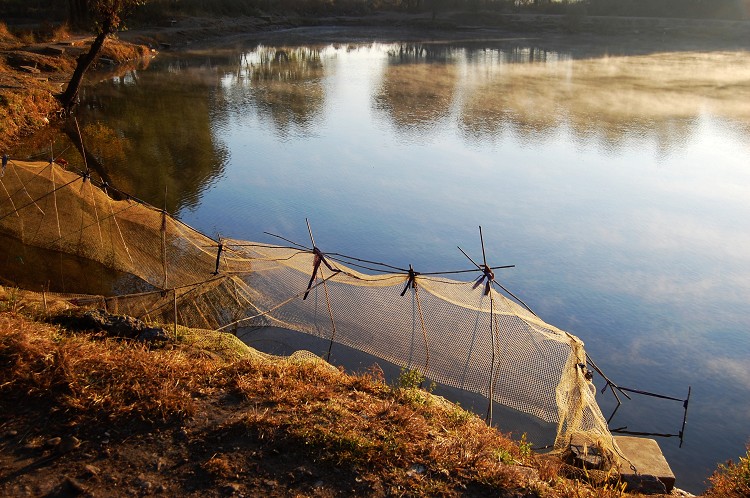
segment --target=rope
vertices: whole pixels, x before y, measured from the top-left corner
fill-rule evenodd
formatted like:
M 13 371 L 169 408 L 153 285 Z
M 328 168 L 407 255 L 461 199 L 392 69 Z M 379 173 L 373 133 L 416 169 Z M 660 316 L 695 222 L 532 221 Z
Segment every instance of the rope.
M 493 330 L 494 320 L 494 301 L 492 293 L 488 292 L 490 300 L 490 325 L 491 347 L 492 351 L 491 358 L 490 374 L 489 395 L 489 400 L 487 414 L 486 416 L 488 425 L 492 425 L 493 411 L 495 374 L 496 352 L 496 337 Z M 490 291 L 491 289 L 491 279 L 486 282 Z M 476 283 L 474 287 L 476 289 Z
M 21 188 L 15 193 L 12 195 L 15 195 L 22 190 L 23 190 L 25 194 L 30 198 L 28 199 L 32 199 L 32 202 L 42 214 L 43 215 L 45 214 L 43 210 L 37 205 L 26 188 L 27 181 L 25 184 L 18 174 L 16 168 L 12 168 L 13 171 L 16 176 L 21 184 L 22 184 Z
M 33 204 L 37 201 L 43 199 L 61 189 L 66 187 L 81 179 L 79 178 L 75 178 L 69 182 L 60 186 L 60 187 L 56 188 L 50 192 L 43 195 L 35 200 L 23 205 L 15 210 L 0 217 L 0 221 L 1 221 L 11 215 L 19 212 L 29 206 Z
M 425 322 L 418 291 L 418 287 L 415 280 L 413 289 L 416 302 L 417 306 L 418 313 L 422 330 L 423 338 L 425 346 L 425 353 L 426 357 L 424 370 L 426 375 L 427 371 L 428 373 L 430 360 L 429 345 Z
M 264 316 L 266 316 L 276 310 L 284 306 L 290 302 L 304 295 L 304 293 L 310 291 L 303 291 L 305 292 L 300 292 L 278 304 L 265 311 L 252 316 L 241 319 L 230 323 L 216 329 L 218 332 L 229 327 Z M 316 288 L 337 275 L 335 273 L 330 276 L 313 285 L 312 290 Z M 281 321 L 272 317 L 271 318 L 277 321 Z
M 164 271 L 163 289 L 167 289 L 168 273 L 167 265 L 168 265 L 167 259 L 166 238 L 166 233 L 167 213 L 165 209 L 162 212 L 161 239 L 162 251 L 163 271 Z
M 94 225 L 94 223 L 90 224 L 82 227 L 79 231 L 68 233 L 64 236 L 61 235 L 58 239 L 52 240 L 51 243 L 52 244 L 69 236 L 79 233 L 88 228 Z M 132 205 L 124 208 L 116 212 L 112 212 L 112 214 L 102 218 L 101 220 L 103 221 L 111 217 L 115 217 L 115 215 L 123 212 L 132 208 L 134 206 Z
M 321 270 L 321 278 L 323 278 L 323 285 L 327 308 L 331 322 L 332 330 L 327 356 L 327 361 L 331 362 L 330 361 L 330 357 L 333 343 L 335 339 L 336 332 L 336 328 L 328 290 L 327 288 L 327 284 L 324 278 L 323 270 Z M 334 273 L 332 276 L 336 274 Z
M 109 199 L 108 203 L 110 208 L 110 212 L 115 224 L 119 235 L 126 252 L 130 261 L 133 265 L 135 264 L 129 250 L 129 248 L 124 238 L 122 231 L 115 215 L 112 203 L 111 197 L 107 196 Z M 105 186 L 104 192 L 107 193 Z M 132 205 L 125 209 L 129 209 Z
M 2 185 L 3 189 L 8 197 L 9 200 L 13 209 L 13 212 L 17 215 L 15 216 L 20 217 L 20 214 L 18 214 L 15 204 L 2 179 L 0 179 L 0 184 Z
M 115 210 L 113 197 L 108 190 L 119 191 L 102 182 L 102 189 L 109 199 L 109 209 L 102 206 L 102 215 L 98 214 L 99 207 L 94 190 L 95 181 L 85 174 L 61 185 L 56 185 L 56 166 L 51 164 L 51 191 L 34 200 L 32 193 L 38 193 L 40 188 L 29 179 L 19 191 L 24 190 L 31 201 L 21 206 L 13 205 L 13 211 L 2 216 L 0 220 L 15 214 L 51 194 L 54 198 L 58 237 L 53 244 L 66 237 L 74 237 L 78 234 L 94 237 L 92 225 L 97 224 L 101 244 L 105 245 L 103 236 L 113 237 L 111 224 L 102 226 L 108 218 L 112 218 L 131 264 L 143 266 L 131 270 L 134 275 L 147 275 L 143 279 L 157 286 L 161 283 L 165 290 L 170 282 L 174 286 L 173 293 L 141 293 L 142 299 L 135 298 L 136 294 L 121 297 L 116 304 L 154 318 L 172 317 L 187 327 L 192 320 L 198 327 L 203 324 L 220 331 L 240 325 L 277 324 L 309 333 L 311 308 L 301 302 L 293 304 L 294 318 L 286 318 L 288 309 L 279 313 L 275 312 L 300 297 L 307 297 L 310 291 L 316 291 L 316 311 L 322 323 L 322 302 L 317 293 L 321 284 L 331 325 L 328 359 L 332 358 L 332 344 L 337 341 L 352 346 L 366 349 L 378 346 L 380 354 L 399 362 L 398 353 L 387 349 L 391 344 L 382 342 L 382 336 L 367 344 L 365 335 L 352 340 L 347 330 L 339 330 L 350 312 L 362 316 L 372 316 L 371 308 L 347 308 L 348 302 L 339 300 L 344 285 L 366 286 L 370 283 L 378 299 L 372 299 L 375 311 L 399 309 L 407 302 L 401 302 L 394 308 L 378 307 L 382 304 L 390 305 L 408 276 L 402 295 L 412 286 L 413 298 L 411 313 L 411 341 L 412 352 L 418 351 L 417 320 L 421 328 L 425 354 L 423 365 L 425 374 L 433 369 L 437 380 L 446 375 L 453 375 L 446 383 L 462 387 L 483 395 L 487 386 L 487 358 L 492 360 L 489 366 L 488 421 L 492 422 L 494 402 L 504 403 L 515 391 L 513 385 L 506 387 L 506 381 L 512 380 L 512 366 L 506 363 L 508 352 L 524 346 L 523 355 L 527 352 L 542 363 L 551 363 L 550 368 L 556 368 L 551 358 L 543 357 L 542 344 L 546 337 L 536 336 L 537 331 L 550 337 L 563 332 L 542 323 L 527 305 L 495 280 L 493 270 L 511 266 L 490 267 L 485 259 L 481 266 L 469 258 L 476 268 L 451 272 L 416 273 L 411 268 L 407 271 L 399 267 L 337 253 L 322 253 L 311 239 L 312 249 L 283 238 L 290 246 L 274 246 L 240 242 L 235 244 L 221 237 L 213 244 L 214 239 L 173 217 L 164 209 L 158 209 L 129 195 L 123 209 Z M 440 303 L 462 307 L 456 314 L 467 321 L 458 327 L 461 334 L 470 333 L 473 324 L 474 336 L 455 353 L 455 365 L 444 366 L 440 349 L 430 351 L 431 346 L 440 345 L 446 334 L 454 331 L 440 328 L 427 334 L 425 311 L 428 315 L 436 309 L 433 304 Z M 272 283 L 274 296 L 269 297 L 249 285 L 256 283 L 252 274 L 265 281 L 266 275 L 262 272 L 266 269 L 298 282 L 292 286 L 284 287 L 284 282 Z M 77 212 L 66 212 L 69 207 L 78 208 L 77 190 L 73 189 L 57 198 L 57 191 L 81 179 L 92 182 L 87 195 L 84 184 L 80 186 L 81 204 L 85 205 L 90 214 L 81 214 L 81 224 L 77 223 Z M 474 291 L 468 290 L 472 283 L 440 279 L 437 275 L 447 275 L 453 273 L 480 273 L 473 283 Z M 486 353 L 486 338 L 481 331 L 488 316 L 492 351 L 491 358 Z M 393 276 L 368 276 L 347 268 L 351 266 L 388 274 Z M 514 342 L 509 339 L 519 337 L 524 341 L 526 336 L 517 334 L 529 333 L 530 345 Z M 427 285 L 432 281 L 465 286 L 461 288 Z M 165 308 L 173 306 L 178 297 L 182 305 L 174 312 L 165 313 Z M 118 223 L 119 214 L 133 207 L 138 208 L 132 216 L 123 216 Z M 53 226 L 47 225 L 40 233 L 54 238 Z M 597 408 L 592 405 L 584 405 L 587 418 Z M 304 254 L 301 268 L 298 260 L 285 265 L 284 262 Z M 44 189 L 50 189 L 50 179 L 37 173 L 38 180 L 48 182 Z M 332 291 L 327 288 L 327 281 L 339 277 Z M 15 175 L 20 180 L 30 176 L 14 168 Z M 7 188 L 16 189 L 14 184 L 3 185 L 10 200 L 14 201 Z M 179 286 L 175 284 L 201 278 L 201 282 Z M 245 247 L 265 247 L 268 251 L 242 250 Z M 418 275 L 426 293 L 420 292 L 416 279 Z M 324 325 L 320 324 L 319 336 L 325 339 Z M 313 257 L 312 275 L 305 274 Z M 523 305 L 528 312 L 509 300 L 508 296 Z M 43 214 L 42 205 L 48 210 L 49 204 L 40 203 L 37 207 Z M 251 275 L 242 281 L 233 274 Z M 309 276 L 307 290 L 299 289 Z M 164 273 L 162 283 L 160 272 L 160 255 Z M 156 233 L 161 220 L 161 241 Z M 464 355 L 468 350 L 467 365 L 462 365 Z M 31 210 L 32 221 L 41 218 Z M 602 430 L 597 424 L 595 429 L 601 433 L 607 429 L 606 424 Z M 122 251 L 118 244 L 117 254 L 122 261 Z M 473 299 L 479 298 L 479 307 L 475 308 Z M 512 323 L 506 323 L 506 316 L 514 317 Z M 393 317 L 394 324 L 403 317 Z M 67 173 L 61 171 L 61 178 L 66 178 Z M 273 248 L 285 250 L 273 253 Z M 212 269 L 217 275 L 208 276 Z M 66 234 L 62 234 L 62 227 L 66 227 Z M 360 297 L 354 290 L 353 298 Z M 519 403 L 528 403 L 521 397 Z M 588 393 L 586 403 L 592 398 Z M 112 239 L 108 244 L 117 245 Z M 89 247 L 97 247 L 89 241 Z M 275 278 L 271 272 L 267 278 Z M 473 310 L 477 312 L 475 321 Z M 339 323 L 335 321 L 338 313 Z
M 88 182 L 92 200 L 96 222 L 97 223 L 100 240 L 100 246 L 103 251 L 104 243 L 103 236 L 100 221 L 98 215 L 98 211 L 94 194 L 94 188 L 92 184 Z M 84 181 L 84 186 L 86 183 Z
M 55 190 L 55 173 L 54 168 L 50 168 L 51 178 L 53 189 L 53 204 L 55 211 L 55 216 L 58 234 L 58 240 L 62 240 L 62 235 L 59 214 L 57 200 L 57 196 Z
M 48 168 L 53 164 L 50 161 L 45 168 L 34 174 L 25 182 L 22 181 L 14 167 L 14 171 L 22 186 L 13 194 L 14 196 L 22 190 L 25 190 L 26 185 L 27 185 L 35 178 L 39 176 Z M 19 167 L 15 162 L 11 160 L 10 163 L 17 168 Z

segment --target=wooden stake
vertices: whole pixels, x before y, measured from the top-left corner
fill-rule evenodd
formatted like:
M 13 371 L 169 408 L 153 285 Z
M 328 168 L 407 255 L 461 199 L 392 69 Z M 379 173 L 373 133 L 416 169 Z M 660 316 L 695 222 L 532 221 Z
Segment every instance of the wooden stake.
M 173 291 L 173 295 L 174 317 L 174 333 L 175 341 L 177 338 L 177 320 L 178 322 L 177 313 L 177 290 L 176 287 Z

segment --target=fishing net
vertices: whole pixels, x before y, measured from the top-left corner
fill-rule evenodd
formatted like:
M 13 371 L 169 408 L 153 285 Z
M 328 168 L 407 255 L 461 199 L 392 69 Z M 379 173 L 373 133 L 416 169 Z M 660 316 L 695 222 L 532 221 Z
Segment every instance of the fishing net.
M 556 447 L 565 447 L 574 435 L 583 435 L 605 450 L 616 450 L 586 374 L 586 357 L 581 340 L 546 323 L 522 305 L 497 291 L 488 269 L 479 268 L 478 282 L 464 282 L 437 275 L 422 275 L 412 271 L 372 274 L 361 273 L 335 256 L 300 246 L 279 246 L 232 239 L 213 240 L 158 209 L 81 174 L 67 170 L 54 163 L 9 162 L 0 179 L 0 230 L 26 244 L 84 257 L 138 278 L 151 285 L 154 291 L 92 299 L 110 312 L 128 314 L 144 320 L 212 330 L 232 330 L 238 327 L 279 327 L 294 330 L 363 351 L 402 367 L 417 370 L 432 381 L 483 396 L 490 400 L 557 426 Z

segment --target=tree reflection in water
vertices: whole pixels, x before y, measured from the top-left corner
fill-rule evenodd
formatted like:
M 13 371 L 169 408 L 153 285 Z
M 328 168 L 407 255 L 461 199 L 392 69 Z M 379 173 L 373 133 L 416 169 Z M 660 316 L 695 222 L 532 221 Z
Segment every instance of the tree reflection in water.
M 413 132 L 425 131 L 449 115 L 459 81 L 459 69 L 453 60 L 454 50 L 451 46 L 424 44 L 402 44 L 388 52 L 388 64 L 385 69 L 380 86 L 373 97 L 373 107 L 388 117 L 399 130 Z
M 264 121 L 269 122 L 281 137 L 287 136 L 295 129 L 311 132 L 312 126 L 323 107 L 325 95 L 322 85 L 324 70 L 319 49 L 304 47 L 261 47 L 241 55 L 235 72 L 226 75 L 223 80 L 224 91 L 223 98 L 228 114 L 241 115 L 251 109 Z

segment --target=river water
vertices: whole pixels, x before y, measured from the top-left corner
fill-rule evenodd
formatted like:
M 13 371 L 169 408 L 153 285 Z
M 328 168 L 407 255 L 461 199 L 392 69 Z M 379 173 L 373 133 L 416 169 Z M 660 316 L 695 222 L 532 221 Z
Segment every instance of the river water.
M 717 463 L 742 455 L 750 433 L 750 65 L 750 53 L 736 50 L 613 50 L 540 47 L 527 40 L 462 43 L 393 43 L 241 46 L 189 54 L 162 54 L 145 69 L 129 70 L 83 90 L 78 118 L 89 150 L 103 161 L 118 187 L 171 212 L 205 233 L 274 243 L 266 231 L 302 243 L 310 242 L 304 219 L 308 218 L 320 249 L 432 272 L 472 267 L 456 246 L 481 259 L 478 225 L 482 226 L 489 264 L 517 266 L 498 272 L 497 279 L 521 298 L 544 320 L 583 339 L 588 353 L 615 383 L 683 399 L 692 391 L 683 448 L 676 437 L 658 439 L 682 489 L 699 492 Z M 683 421 L 682 403 L 632 396 L 616 413 L 610 428 L 677 434 Z M 61 135 L 50 138 L 52 149 L 76 163 L 75 154 Z M 598 394 L 606 417 L 615 406 L 611 393 Z

